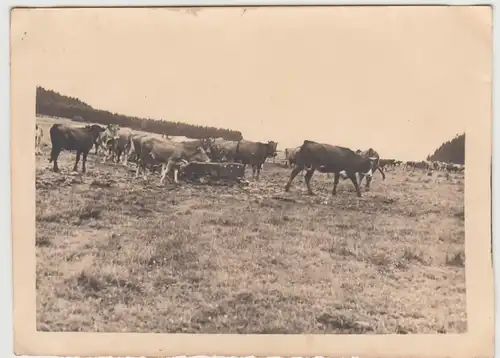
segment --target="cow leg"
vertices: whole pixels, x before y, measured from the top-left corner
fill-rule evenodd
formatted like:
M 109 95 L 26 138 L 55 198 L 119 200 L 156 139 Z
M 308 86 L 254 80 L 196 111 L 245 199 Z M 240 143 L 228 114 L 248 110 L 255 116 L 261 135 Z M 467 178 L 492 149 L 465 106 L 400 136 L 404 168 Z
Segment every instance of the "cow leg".
M 139 177 L 138 176 L 140 172 L 140 169 L 142 164 L 140 159 L 138 158 L 137 164 L 135 177 Z
M 127 166 L 128 162 L 128 149 L 126 148 L 123 152 L 124 159 L 123 160 L 123 165 L 126 166 Z
M 166 176 L 172 169 L 172 167 L 175 163 L 170 160 L 169 160 L 164 171 L 163 169 L 165 166 L 165 164 L 162 164 L 162 175 L 161 182 L 162 184 Z M 174 171 L 174 180 L 175 184 L 178 184 L 178 180 L 177 176 Z
M 83 152 L 82 155 L 82 173 L 86 173 L 86 164 L 88 152 Z
M 161 171 L 160 176 L 160 184 L 161 186 L 164 182 L 166 175 L 170 168 L 168 164 L 162 163 Z
M 370 185 L 372 178 L 371 176 L 366 176 L 366 191 L 369 191 L 370 189 Z
M 303 169 L 302 167 L 298 167 L 298 166 L 294 168 L 291 173 L 290 176 L 289 180 L 285 186 L 285 191 L 288 192 L 290 188 L 291 184 L 293 180 Z
M 58 157 L 61 151 L 61 149 L 57 147 L 53 146 L 51 150 L 50 158 L 49 159 L 49 163 L 52 162 L 53 162 L 53 171 L 55 172 L 59 172 L 59 170 L 57 162 Z
M 260 164 L 256 166 L 256 181 L 259 181 L 261 168 L 263 166 Z
M 176 167 L 174 170 L 174 181 L 177 185 L 178 181 L 178 173 L 179 171 Z
M 363 179 L 364 178 L 365 178 L 364 174 L 363 173 L 359 173 L 359 185 L 360 187 Z
M 377 168 L 381 173 L 384 181 L 386 178 L 386 177 L 382 168 L 380 167 Z
M 73 169 L 74 172 L 78 171 L 77 170 L 77 166 L 80 159 L 81 153 L 80 151 L 77 151 L 76 155 L 76 159 Z
M 121 149 L 117 149 L 116 152 L 116 163 L 120 163 L 121 155 L 122 155 L 122 151 Z
M 332 191 L 332 196 L 335 196 L 337 193 L 337 187 L 339 182 L 340 176 L 340 174 L 336 172 L 334 174 L 334 185 Z
M 306 171 L 305 177 L 304 175 L 306 185 L 308 190 L 308 194 L 312 196 L 314 194 L 310 186 L 310 181 L 315 171 L 315 169 L 313 168 L 311 169 Z
M 58 163 L 57 164 L 58 157 L 60 153 L 61 150 L 59 149 L 55 149 L 55 151 L 53 147 L 51 154 L 51 159 L 49 160 L 53 161 L 53 171 L 55 172 L 59 172 Z
M 360 189 L 358 184 L 357 179 L 355 174 L 349 176 L 354 186 L 358 197 L 361 197 L 361 194 Z M 368 176 L 367 178 L 367 183 L 370 178 Z

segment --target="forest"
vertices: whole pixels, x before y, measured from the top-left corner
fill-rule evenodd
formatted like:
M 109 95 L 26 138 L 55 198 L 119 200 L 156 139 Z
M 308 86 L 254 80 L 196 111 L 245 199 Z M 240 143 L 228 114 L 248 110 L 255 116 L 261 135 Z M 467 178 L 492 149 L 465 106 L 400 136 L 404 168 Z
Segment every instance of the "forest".
M 457 134 L 454 138 L 450 140 L 445 142 L 431 154 L 427 158 L 427 160 L 432 161 L 450 162 L 457 164 L 464 164 L 465 158 L 465 133 L 461 134 Z
M 172 136 L 184 136 L 190 138 L 196 139 L 208 137 L 219 137 L 229 140 L 242 140 L 242 133 L 238 131 L 205 126 L 192 125 L 180 122 L 133 117 L 94 108 L 88 104 L 77 98 L 64 95 L 52 90 L 38 86 L 36 93 L 36 114 L 68 118 L 72 119 L 80 117 L 82 121 L 97 123 L 105 125 L 110 124 L 115 124 L 133 129 Z

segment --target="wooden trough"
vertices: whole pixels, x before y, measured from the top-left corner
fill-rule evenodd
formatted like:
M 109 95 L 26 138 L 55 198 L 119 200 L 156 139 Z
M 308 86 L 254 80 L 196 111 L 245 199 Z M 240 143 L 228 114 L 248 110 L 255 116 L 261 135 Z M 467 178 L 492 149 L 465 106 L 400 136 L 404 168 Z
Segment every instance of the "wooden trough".
M 227 162 L 222 163 L 212 162 L 205 163 L 203 162 L 191 162 L 182 166 L 180 175 L 187 180 L 198 179 L 198 178 L 207 177 L 212 180 L 221 180 L 221 179 L 233 181 L 239 181 L 244 179 L 244 165 L 239 163 Z

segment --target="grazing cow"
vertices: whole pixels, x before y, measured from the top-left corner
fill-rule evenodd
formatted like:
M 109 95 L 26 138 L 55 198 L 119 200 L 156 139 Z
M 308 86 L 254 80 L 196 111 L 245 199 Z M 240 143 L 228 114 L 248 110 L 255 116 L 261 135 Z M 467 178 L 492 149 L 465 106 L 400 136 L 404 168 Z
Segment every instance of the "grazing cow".
M 241 162 L 246 168 L 246 165 L 252 165 L 252 179 L 259 180 L 261 168 L 266 159 L 267 158 L 271 158 L 277 156 L 277 147 L 278 143 L 273 141 L 269 141 L 268 143 L 257 142 L 253 142 L 248 140 L 240 140 L 237 145 L 236 151 L 235 162 Z
M 380 164 L 380 156 L 374 149 L 370 148 L 369 149 L 364 151 L 358 150 L 355 152 L 359 155 L 365 158 L 374 158 L 374 165 L 372 170 L 374 174 L 377 169 L 382 175 L 383 180 L 387 179 L 386 178 L 383 169 Z M 366 189 L 368 190 L 370 189 L 370 185 L 372 178 L 372 176 L 367 176 L 366 179 Z M 362 181 L 365 176 L 363 173 L 358 173 L 359 175 L 359 185 L 361 185 Z
M 356 173 L 362 173 L 368 177 L 372 176 L 374 166 L 378 158 L 374 157 L 364 157 L 347 148 L 305 140 L 297 152 L 295 166 L 285 187 L 285 191 L 289 191 L 292 181 L 302 170 L 306 169 L 305 180 L 309 195 L 314 195 L 310 185 L 310 181 L 316 169 L 323 173 L 334 173 L 334 183 L 332 195 L 336 195 L 336 190 L 339 180 L 340 173 L 344 172 L 348 178 L 350 178 L 356 190 L 357 196 L 361 198 L 361 194 L 356 176 Z
M 59 155 L 62 150 L 76 151 L 76 160 L 74 166 L 73 171 L 77 171 L 77 166 L 81 155 L 83 156 L 82 165 L 82 172 L 86 173 L 86 162 L 87 156 L 94 144 L 97 137 L 103 130 L 103 128 L 97 125 L 82 127 L 72 127 L 62 124 L 54 124 L 50 130 L 50 135 L 52 146 L 51 154 L 48 163 L 53 162 L 53 172 L 59 172 L 57 161 Z
M 285 148 L 285 166 L 288 167 L 295 165 L 295 159 L 297 151 L 300 149 L 300 146 L 293 148 Z
M 160 184 L 163 184 L 166 176 L 173 168 L 174 172 L 174 180 L 175 184 L 178 184 L 178 176 L 179 166 L 183 163 L 187 164 L 192 161 L 209 162 L 210 158 L 199 142 L 189 143 L 178 143 L 166 141 L 156 141 L 153 145 L 149 154 L 152 159 L 161 163 L 162 165 Z
M 137 157 L 136 178 L 142 170 L 143 176 L 146 181 L 148 168 L 153 168 L 157 164 L 159 164 L 158 161 L 153 160 L 150 155 L 151 150 L 156 142 L 162 143 L 165 142 L 170 142 L 172 141 L 162 138 L 149 134 L 137 134 L 132 137 L 134 144 L 134 148 L 133 152 L 135 152 Z
M 161 183 L 163 183 L 164 178 L 171 170 L 171 166 L 182 160 L 189 161 L 196 160 L 206 162 L 210 159 L 205 151 L 197 142 L 191 143 L 178 143 L 165 139 L 150 135 L 134 136 L 134 147 L 138 157 L 136 173 L 136 178 L 142 169 L 144 179 L 147 180 L 147 166 L 152 166 L 156 164 L 162 164 L 162 175 Z M 174 181 L 177 181 L 178 166 L 174 167 Z M 172 162 L 167 170 L 166 170 L 169 163 L 170 157 L 172 157 Z
M 43 137 L 43 131 L 42 127 L 37 124 L 36 123 L 35 138 L 35 154 L 39 154 L 40 152 L 41 141 Z

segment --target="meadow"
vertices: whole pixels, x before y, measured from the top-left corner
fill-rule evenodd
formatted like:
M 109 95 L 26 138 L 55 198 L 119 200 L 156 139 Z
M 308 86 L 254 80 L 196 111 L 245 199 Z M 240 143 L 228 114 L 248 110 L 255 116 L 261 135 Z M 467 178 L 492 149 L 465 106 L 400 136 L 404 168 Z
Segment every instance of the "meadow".
M 259 183 L 251 180 L 251 170 L 247 169 L 248 185 L 205 185 L 188 183 L 159 185 L 158 173 L 148 179 L 135 178 L 135 164 L 104 163 L 90 151 L 86 175 L 71 173 L 76 154 L 64 151 L 59 158 L 60 173 L 53 173 L 48 162 L 50 147 L 49 128 L 54 123 L 70 123 L 67 119 L 36 117 L 44 131 L 42 153 L 36 157 L 36 279 L 37 329 L 43 331 L 198 333 L 420 333 L 457 333 L 467 331 L 464 239 L 464 174 L 395 169 L 387 172 L 385 182 L 377 172 L 367 193 L 363 187 L 363 198 L 357 198 L 350 180 L 340 181 L 337 196 L 331 197 L 333 179 L 317 172 L 311 180 L 315 196 L 307 196 L 302 173 L 296 178 L 289 193 L 283 191 L 291 170 L 277 164 L 265 163 Z

